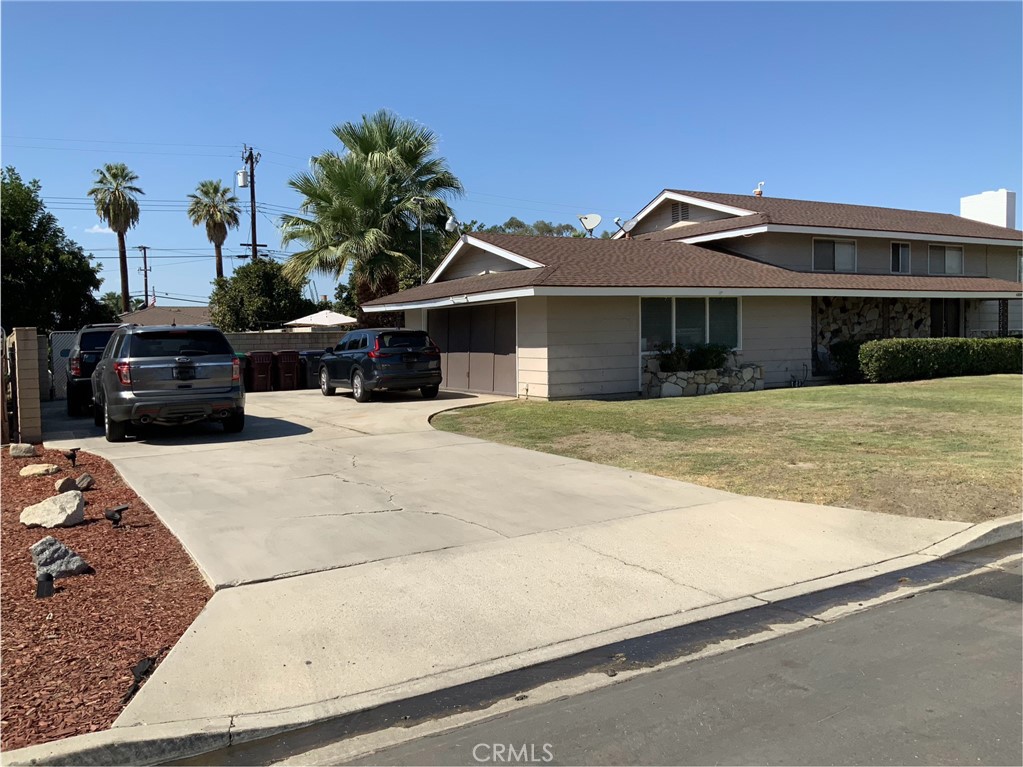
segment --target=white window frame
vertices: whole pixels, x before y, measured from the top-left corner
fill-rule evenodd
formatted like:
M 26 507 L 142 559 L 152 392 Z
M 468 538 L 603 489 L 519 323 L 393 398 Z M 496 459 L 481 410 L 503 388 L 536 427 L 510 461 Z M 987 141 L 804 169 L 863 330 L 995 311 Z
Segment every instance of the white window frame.
M 710 325 L 709 302 L 711 298 L 722 298 L 735 299 L 737 303 L 736 309 L 737 329 L 737 345 L 730 351 L 741 352 L 742 348 L 743 335 L 742 331 L 743 325 L 742 296 L 705 296 L 701 297 L 671 296 L 642 296 L 638 298 L 639 318 L 639 345 L 641 357 L 657 354 L 659 350 L 643 350 L 642 302 L 644 298 L 666 298 L 671 299 L 670 337 L 672 341 L 672 346 L 675 346 L 676 318 L 676 301 L 680 298 L 704 298 L 704 344 L 710 343 L 709 339 Z
M 847 274 L 858 272 L 858 251 L 857 240 L 853 239 L 833 237 L 813 237 L 811 247 L 811 261 L 812 271 L 826 273 Z M 816 265 L 815 256 L 816 249 L 815 245 L 817 241 L 825 241 L 835 243 L 851 243 L 853 246 L 853 265 L 851 271 L 837 269 L 837 255 L 836 260 L 835 268 L 829 270 L 825 269 L 818 269 Z
M 891 246 L 898 245 L 907 247 L 905 268 L 898 271 L 892 270 L 892 274 L 912 274 L 912 243 L 905 241 L 891 241 L 889 251 L 889 259 L 891 255 Z M 902 266 L 901 261 L 901 254 L 900 257 L 900 267 Z
M 945 276 L 961 276 L 965 275 L 966 257 L 965 246 L 961 245 L 951 245 L 944 243 L 928 243 L 927 250 L 927 265 L 928 275 Z M 945 271 L 940 273 L 935 273 L 931 271 L 931 248 L 938 248 L 942 248 L 944 252 Z M 957 273 L 951 273 L 947 271 L 948 264 L 947 259 L 947 250 L 950 248 L 958 249 L 961 253 L 961 264 L 962 270 Z

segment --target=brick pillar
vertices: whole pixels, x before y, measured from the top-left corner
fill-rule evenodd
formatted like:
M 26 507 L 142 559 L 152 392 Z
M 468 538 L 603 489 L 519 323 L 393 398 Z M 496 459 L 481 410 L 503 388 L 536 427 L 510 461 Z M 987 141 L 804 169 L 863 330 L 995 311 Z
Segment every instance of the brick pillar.
M 16 356 L 14 375 L 17 386 L 18 441 L 26 443 L 38 443 L 42 441 L 42 425 L 40 395 L 39 346 L 38 337 L 35 328 L 14 328 L 14 341 Z
M 1008 320 L 1008 299 L 999 299 L 998 304 L 998 337 L 1007 337 L 1009 333 Z

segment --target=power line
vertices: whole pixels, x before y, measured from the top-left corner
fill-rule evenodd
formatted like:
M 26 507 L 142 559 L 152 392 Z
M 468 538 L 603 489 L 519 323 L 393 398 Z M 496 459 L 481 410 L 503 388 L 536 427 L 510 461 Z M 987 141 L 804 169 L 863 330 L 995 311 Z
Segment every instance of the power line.
M 160 152 L 136 150 L 125 150 L 121 149 L 113 150 L 109 149 L 69 147 L 53 147 L 11 144 L 4 143 L 4 148 L 33 149 L 63 151 L 102 152 L 108 153 L 153 155 L 199 157 L 231 158 L 231 155 L 191 153 L 169 152 Z
M 178 146 L 234 149 L 236 144 L 226 145 L 162 142 L 145 142 L 121 140 L 117 141 L 111 140 L 85 139 L 59 138 L 50 138 L 8 135 L 5 137 L 19 140 L 50 141 L 57 141 L 81 143 L 100 143 L 117 144 L 140 145 L 163 146 Z

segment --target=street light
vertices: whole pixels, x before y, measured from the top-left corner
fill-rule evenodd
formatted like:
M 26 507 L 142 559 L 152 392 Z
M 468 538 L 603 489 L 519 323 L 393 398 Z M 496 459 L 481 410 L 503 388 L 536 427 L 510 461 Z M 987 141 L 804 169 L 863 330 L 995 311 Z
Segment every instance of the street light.
M 411 202 L 417 204 L 417 213 L 419 233 L 420 276 L 420 285 L 424 285 L 423 264 L 423 254 L 422 211 L 422 203 L 427 200 L 423 197 L 416 196 L 411 198 Z

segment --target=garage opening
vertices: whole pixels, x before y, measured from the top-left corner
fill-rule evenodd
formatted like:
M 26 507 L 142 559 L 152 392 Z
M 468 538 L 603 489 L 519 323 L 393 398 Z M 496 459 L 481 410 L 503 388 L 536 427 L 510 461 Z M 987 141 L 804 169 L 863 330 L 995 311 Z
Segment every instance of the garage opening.
M 459 308 L 428 310 L 428 333 L 441 350 L 441 362 L 444 388 L 483 393 L 516 394 L 516 305 L 511 302 Z

